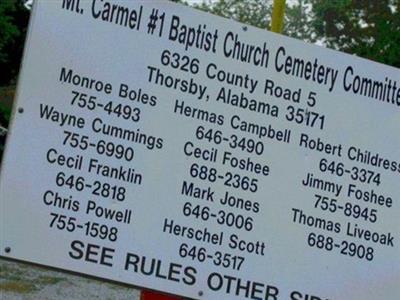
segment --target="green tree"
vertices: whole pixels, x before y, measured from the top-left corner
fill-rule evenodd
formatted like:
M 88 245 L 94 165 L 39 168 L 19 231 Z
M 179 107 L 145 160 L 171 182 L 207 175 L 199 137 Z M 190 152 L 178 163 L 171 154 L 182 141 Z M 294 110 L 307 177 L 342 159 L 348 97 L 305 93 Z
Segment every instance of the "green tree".
M 22 1 L 12 0 L 0 0 L 0 76 L 0 85 L 7 85 L 16 78 L 19 68 L 20 61 L 24 44 L 25 35 L 27 28 L 29 16 L 29 12 L 23 5 Z
M 400 0 L 382 0 L 378 1 L 370 0 L 341 0 L 331 1 L 307 0 L 306 3 L 312 5 L 312 9 L 310 17 L 310 26 L 315 35 L 324 40 L 328 47 L 364 57 L 373 60 L 398 67 L 400 67 Z
M 221 0 L 216 2 L 204 2 L 201 4 L 193 4 L 194 7 L 220 16 L 228 18 L 264 29 L 270 29 L 271 18 L 273 6 L 273 0 Z M 283 33 L 285 35 L 310 42 L 315 42 L 316 36 L 308 25 L 309 21 L 306 13 L 307 11 L 307 5 L 304 0 L 299 0 L 298 4 L 289 6 L 286 9 Z
M 286 9 L 285 20 L 283 34 L 295 38 L 311 43 L 315 43 L 318 39 L 319 36 L 315 33 L 313 29 L 310 25 L 310 19 L 309 14 L 311 9 L 309 5 L 303 0 L 298 0 L 298 4 L 289 6 Z
M 201 4 L 194 4 L 193 6 L 198 9 L 220 16 L 258 27 L 263 28 L 268 28 L 269 26 L 272 9 L 272 1 L 262 0 L 222 0 L 215 2 L 204 2 Z
M 295 4 L 289 5 L 286 10 L 283 34 L 311 43 L 320 42 L 331 48 L 360 56 L 373 60 L 398 67 L 400 66 L 400 0 L 334 0 L 330 1 L 314 0 L 298 0 Z M 229 18 L 261 28 L 269 29 L 273 0 L 221 0 L 216 2 L 207 2 L 192 5 L 196 8 L 224 17 Z

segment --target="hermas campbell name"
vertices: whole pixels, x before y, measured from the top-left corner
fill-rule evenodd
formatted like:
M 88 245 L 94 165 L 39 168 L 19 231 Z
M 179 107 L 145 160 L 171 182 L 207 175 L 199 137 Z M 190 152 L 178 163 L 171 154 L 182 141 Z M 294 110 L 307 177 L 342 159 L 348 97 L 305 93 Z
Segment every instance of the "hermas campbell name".
M 329 298 L 315 295 L 296 290 L 288 292 L 281 291 L 277 285 L 269 283 L 254 281 L 218 272 L 212 272 L 200 277 L 197 270 L 194 266 L 186 266 L 179 263 L 162 260 L 162 259 L 150 257 L 128 252 L 125 256 L 122 267 L 124 271 L 135 274 L 135 276 L 154 277 L 160 280 L 174 283 L 178 286 L 182 285 L 193 286 L 204 280 L 210 292 L 223 293 L 239 299 L 266 300 L 277 300 L 281 299 L 300 300 L 332 300 Z M 115 266 L 114 257 L 120 257 L 120 254 L 116 255 L 116 249 L 88 243 L 79 240 L 75 240 L 71 242 L 68 254 L 71 259 L 83 261 L 89 264 L 97 264 L 111 268 Z

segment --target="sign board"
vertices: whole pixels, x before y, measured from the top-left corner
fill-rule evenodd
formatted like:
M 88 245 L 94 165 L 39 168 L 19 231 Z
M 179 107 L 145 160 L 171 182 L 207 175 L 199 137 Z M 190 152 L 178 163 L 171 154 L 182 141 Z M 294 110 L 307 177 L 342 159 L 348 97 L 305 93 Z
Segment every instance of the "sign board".
M 168 2 L 88 1 L 37 1 L 33 11 L 18 88 L 16 106 L 1 174 L 1 255 L 198 299 L 397 300 L 400 293 L 400 202 L 400 117 L 400 73 L 397 69 L 301 42 Z

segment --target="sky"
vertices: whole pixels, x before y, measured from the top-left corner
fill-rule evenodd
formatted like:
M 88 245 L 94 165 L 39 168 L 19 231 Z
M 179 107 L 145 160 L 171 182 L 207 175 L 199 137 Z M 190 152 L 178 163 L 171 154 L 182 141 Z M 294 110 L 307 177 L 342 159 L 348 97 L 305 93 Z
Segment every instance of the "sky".
M 218 2 L 218 0 L 188 0 L 186 1 L 190 4 L 198 4 L 204 2 L 209 2 L 213 3 L 214 2 Z M 289 5 L 291 5 L 297 3 L 297 0 L 286 0 L 286 4 Z

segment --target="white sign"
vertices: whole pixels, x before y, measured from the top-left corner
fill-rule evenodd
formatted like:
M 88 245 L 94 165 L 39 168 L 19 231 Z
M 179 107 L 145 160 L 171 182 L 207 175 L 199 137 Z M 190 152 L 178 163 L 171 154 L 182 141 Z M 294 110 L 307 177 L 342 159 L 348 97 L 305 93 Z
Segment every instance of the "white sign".
M 60 0 L 35 2 L 18 88 L 17 102 L 1 173 L 1 227 L 0 252 L 2 256 L 60 268 L 198 299 L 309 300 L 397 300 L 400 293 L 400 202 L 400 73 L 397 69 L 311 45 L 168 2 L 88 1 Z

